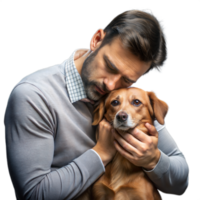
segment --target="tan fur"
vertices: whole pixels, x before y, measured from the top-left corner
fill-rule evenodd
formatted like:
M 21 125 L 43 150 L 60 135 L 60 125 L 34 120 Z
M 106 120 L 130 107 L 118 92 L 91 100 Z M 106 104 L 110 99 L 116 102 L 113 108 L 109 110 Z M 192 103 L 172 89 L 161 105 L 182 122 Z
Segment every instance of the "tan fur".
M 144 172 L 141 167 L 137 167 L 131 163 L 117 152 L 115 156 L 111 162 L 106 166 L 106 170 L 104 174 L 90 187 L 76 200 L 161 200 L 161 197 L 157 190 Z M 163 101 L 159 100 L 153 92 L 146 92 L 138 88 L 128 88 L 113 91 L 106 97 L 100 100 L 99 104 L 94 112 L 94 120 L 93 124 L 96 125 L 102 120 L 103 116 L 110 122 L 112 123 L 114 117 L 118 110 L 128 111 L 130 116 L 135 119 L 137 128 L 148 134 L 148 129 L 143 125 L 147 122 L 152 124 L 155 117 L 159 123 L 164 124 L 164 118 L 167 112 L 168 108 L 167 104 Z M 112 108 L 111 104 L 112 100 L 117 98 L 120 99 L 121 103 L 116 109 Z M 139 107 L 134 107 L 131 103 L 132 99 L 137 99 L 141 100 L 143 105 Z M 117 130 L 120 131 L 123 135 L 123 130 Z M 98 138 L 98 132 L 97 134 L 97 140 Z M 128 132 L 132 130 L 131 128 Z

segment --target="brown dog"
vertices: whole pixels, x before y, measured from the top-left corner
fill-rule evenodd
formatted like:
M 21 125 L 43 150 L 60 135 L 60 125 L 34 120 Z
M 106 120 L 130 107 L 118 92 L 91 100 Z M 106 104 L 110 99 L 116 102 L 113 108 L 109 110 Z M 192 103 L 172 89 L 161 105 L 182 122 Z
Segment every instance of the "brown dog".
M 144 124 L 147 123 L 153 124 L 153 120 L 156 119 L 160 124 L 164 124 L 164 118 L 168 110 L 168 107 L 166 103 L 158 99 L 153 92 L 146 92 L 138 88 L 122 88 L 124 89 L 115 90 L 110 93 L 100 101 L 94 112 L 94 120 L 93 125 L 96 125 L 105 117 L 120 134 L 131 131 L 136 127 L 144 132 L 148 135 L 148 131 Z M 162 200 L 157 190 L 144 172 L 141 167 L 135 166 L 117 152 L 113 160 L 106 167 L 105 173 L 88 189 L 77 199 L 88 200 Z M 98 132 L 96 136 L 98 140 Z

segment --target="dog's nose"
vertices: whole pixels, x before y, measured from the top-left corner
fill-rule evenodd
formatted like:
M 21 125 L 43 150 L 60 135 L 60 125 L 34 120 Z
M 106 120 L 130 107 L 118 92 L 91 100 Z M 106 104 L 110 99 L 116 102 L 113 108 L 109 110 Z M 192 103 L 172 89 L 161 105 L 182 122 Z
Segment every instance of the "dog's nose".
M 128 116 L 125 112 L 122 112 L 118 113 L 116 117 L 118 121 L 123 122 L 127 120 Z

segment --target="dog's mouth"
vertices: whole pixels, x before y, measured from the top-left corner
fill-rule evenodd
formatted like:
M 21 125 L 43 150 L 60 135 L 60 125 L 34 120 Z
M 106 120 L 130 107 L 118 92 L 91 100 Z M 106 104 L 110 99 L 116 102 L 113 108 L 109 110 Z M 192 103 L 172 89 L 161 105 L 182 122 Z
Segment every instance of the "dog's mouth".
M 130 127 L 125 124 L 122 124 L 117 127 L 125 127 L 123 128 L 128 127 Z
M 132 130 L 136 127 L 137 127 L 138 124 L 137 123 L 133 123 L 130 127 L 130 125 L 127 125 L 127 123 L 123 123 L 119 124 L 120 123 L 114 123 L 114 120 L 109 123 L 113 126 L 113 128 L 119 131 L 126 132 L 128 132 Z
M 123 123 L 119 124 L 114 123 L 114 121 L 111 121 L 110 124 L 116 129 L 117 129 L 121 130 L 126 131 L 132 128 L 133 128 L 135 127 L 131 127 L 126 124 Z
M 125 131 L 129 130 L 131 127 L 123 125 L 121 125 L 118 127 L 116 128 L 124 131 Z
M 128 126 L 127 124 L 121 123 L 123 124 L 116 124 L 115 123 L 114 128 L 117 129 L 121 130 L 126 131 L 130 129 L 134 128 L 134 126 Z

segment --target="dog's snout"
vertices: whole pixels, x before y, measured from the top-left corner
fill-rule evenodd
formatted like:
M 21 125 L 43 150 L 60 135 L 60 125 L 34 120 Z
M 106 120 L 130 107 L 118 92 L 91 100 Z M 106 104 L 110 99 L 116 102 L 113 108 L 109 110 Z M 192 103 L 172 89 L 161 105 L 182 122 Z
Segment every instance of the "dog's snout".
M 116 117 L 118 121 L 123 122 L 127 120 L 128 116 L 125 112 L 122 112 L 118 113 Z

